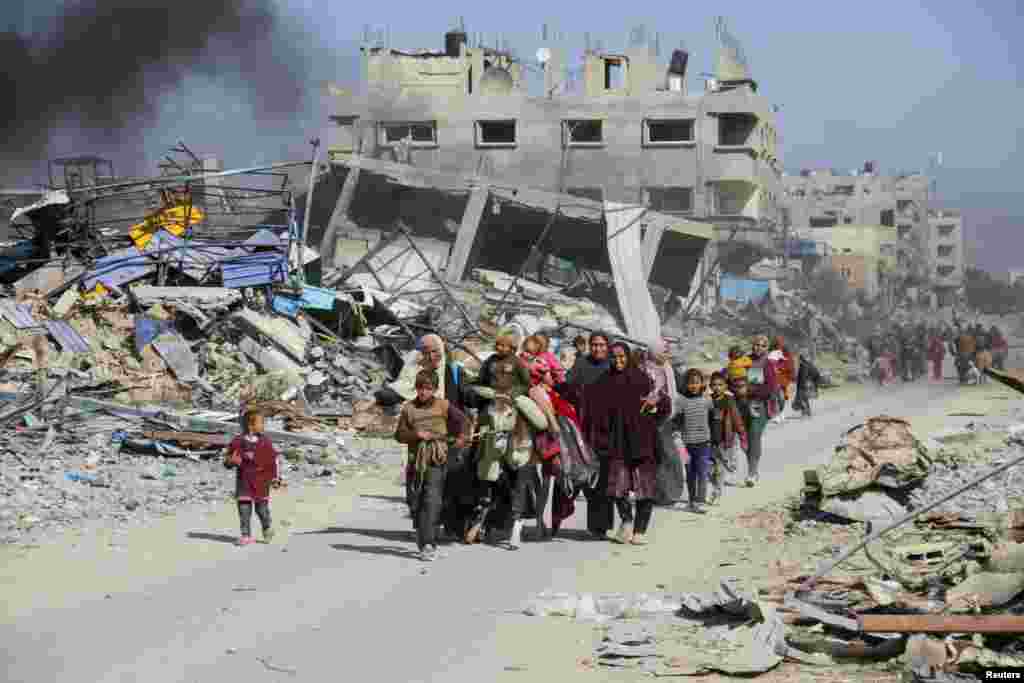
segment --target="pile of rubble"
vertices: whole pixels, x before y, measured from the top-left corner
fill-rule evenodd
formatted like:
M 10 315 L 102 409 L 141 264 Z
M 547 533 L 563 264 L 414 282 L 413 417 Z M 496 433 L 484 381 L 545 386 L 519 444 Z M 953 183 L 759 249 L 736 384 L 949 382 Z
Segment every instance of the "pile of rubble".
M 829 461 L 805 474 L 803 497 L 782 510 L 760 509 L 744 514 L 735 524 L 765 531 L 764 543 L 781 548 L 761 589 L 741 588 L 741 578 L 724 578 L 715 594 L 539 594 L 523 608 L 526 615 L 568 617 L 600 626 L 588 666 L 635 669 L 658 677 L 702 674 L 753 675 L 767 672 L 785 662 L 821 667 L 856 680 L 903 670 L 911 681 L 977 680 L 972 676 L 985 667 L 1024 667 L 1024 506 L 1024 426 L 1004 428 L 978 424 L 947 430 L 924 442 L 915 437 L 906 421 L 880 415 L 846 433 Z

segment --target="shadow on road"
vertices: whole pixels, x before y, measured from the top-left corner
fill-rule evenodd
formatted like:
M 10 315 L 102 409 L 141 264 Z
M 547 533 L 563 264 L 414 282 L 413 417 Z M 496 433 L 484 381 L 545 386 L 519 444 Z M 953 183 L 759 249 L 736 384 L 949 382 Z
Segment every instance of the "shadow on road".
M 401 496 L 375 495 L 369 494 L 363 494 L 359 496 L 362 499 L 368 499 L 404 505 L 406 505 L 406 501 L 405 497 Z
M 234 545 L 238 542 L 238 538 L 231 535 L 202 532 L 187 532 L 187 538 L 195 540 L 204 540 L 230 544 Z
M 329 527 L 324 529 L 313 531 L 302 532 L 294 535 L 348 534 L 368 537 L 391 542 L 400 542 L 407 543 L 412 541 L 414 537 L 412 530 L 375 529 L 343 527 Z
M 331 547 L 336 550 L 363 553 L 373 555 L 388 555 L 405 559 L 418 559 L 419 554 L 416 548 L 404 548 L 396 546 L 386 545 L 362 545 L 340 544 L 331 544 Z

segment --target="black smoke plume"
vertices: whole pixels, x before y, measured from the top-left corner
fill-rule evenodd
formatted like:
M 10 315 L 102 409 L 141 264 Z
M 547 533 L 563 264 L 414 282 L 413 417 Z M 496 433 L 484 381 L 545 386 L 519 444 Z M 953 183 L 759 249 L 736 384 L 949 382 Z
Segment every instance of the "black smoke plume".
M 272 0 L 67 0 L 44 30 L 0 30 L 0 162 L 8 167 L 28 164 L 37 165 L 54 135 L 68 124 L 76 126 L 89 141 L 114 148 L 120 141 L 141 140 L 158 120 L 161 96 L 179 90 L 187 76 L 198 74 L 213 80 L 225 91 L 247 98 L 258 120 L 280 121 L 298 114 L 307 103 L 308 53 L 295 37 L 294 18 L 283 17 Z M 181 93 L 187 107 L 188 92 Z

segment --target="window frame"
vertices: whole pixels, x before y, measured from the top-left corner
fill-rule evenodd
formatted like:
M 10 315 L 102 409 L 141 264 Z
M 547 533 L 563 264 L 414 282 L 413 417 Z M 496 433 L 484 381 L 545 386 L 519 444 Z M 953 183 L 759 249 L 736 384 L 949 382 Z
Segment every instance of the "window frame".
M 572 118 L 562 120 L 562 135 L 563 147 L 568 148 L 602 148 L 606 146 L 606 142 L 604 126 L 605 118 Z M 587 122 L 596 123 L 600 125 L 601 140 L 597 142 L 576 142 L 572 140 L 571 124 L 579 122 Z
M 382 147 L 395 147 L 403 144 L 403 139 L 392 141 L 388 141 L 388 129 L 403 126 L 409 128 L 409 133 L 411 137 L 413 126 L 428 126 L 432 132 L 432 140 L 426 141 L 411 139 L 408 143 L 410 147 L 423 149 L 436 148 L 439 146 L 438 139 L 438 129 L 436 120 L 402 120 L 400 121 L 384 121 L 378 122 L 378 145 Z
M 643 188 L 646 195 L 646 206 L 652 211 L 669 215 L 693 215 L 695 208 L 695 188 L 688 186 L 647 186 Z M 677 191 L 687 191 L 689 200 L 689 208 L 685 210 L 674 210 L 661 208 L 661 206 L 654 206 L 653 200 L 655 193 L 664 193 L 663 196 L 674 190 Z
M 474 131 L 475 147 L 483 149 L 505 148 L 508 149 L 519 147 L 518 136 L 518 120 L 514 118 L 489 118 L 487 119 L 478 119 L 474 121 Z M 484 140 L 483 125 L 490 124 L 507 124 L 511 123 L 513 127 L 513 142 L 488 142 Z
M 696 117 L 689 117 L 679 116 L 677 117 L 645 117 L 642 122 L 642 147 L 647 148 L 687 148 L 696 146 Z M 674 122 L 689 122 L 689 140 L 652 141 L 650 133 L 650 123 L 671 123 Z

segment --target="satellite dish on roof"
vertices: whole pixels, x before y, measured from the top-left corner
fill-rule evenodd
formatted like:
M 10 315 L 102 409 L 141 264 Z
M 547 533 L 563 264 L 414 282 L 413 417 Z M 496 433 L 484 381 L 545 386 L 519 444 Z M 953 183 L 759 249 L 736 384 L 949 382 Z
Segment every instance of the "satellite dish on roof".
M 541 64 L 545 64 L 550 60 L 551 56 L 551 52 L 548 48 L 542 47 L 537 50 L 536 57 L 537 61 Z

